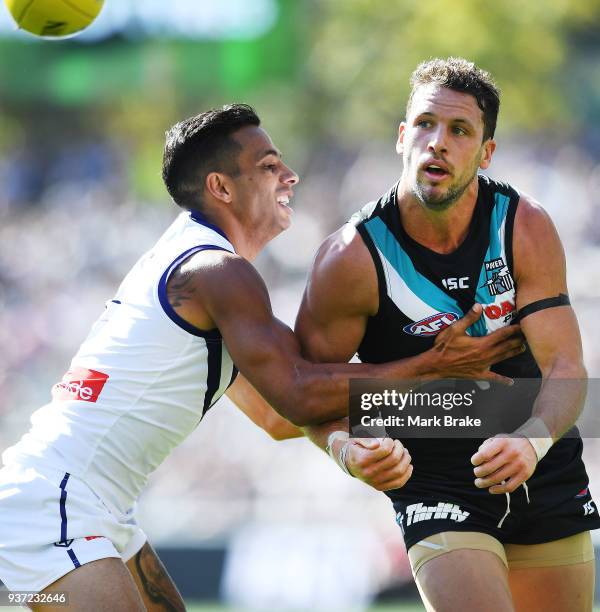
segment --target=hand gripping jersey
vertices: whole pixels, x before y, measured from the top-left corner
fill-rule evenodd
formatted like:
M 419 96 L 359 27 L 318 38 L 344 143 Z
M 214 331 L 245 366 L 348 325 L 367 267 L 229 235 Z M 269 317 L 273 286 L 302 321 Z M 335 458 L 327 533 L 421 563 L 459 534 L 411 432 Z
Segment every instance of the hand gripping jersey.
M 5 464 L 17 463 L 58 469 L 78 477 L 88 484 L 112 511 L 127 514 L 145 485 L 149 475 L 179 443 L 193 431 L 204 415 L 233 381 L 237 373 L 218 330 L 201 331 L 179 317 L 167 300 L 166 287 L 169 276 L 176 266 L 193 254 L 208 249 L 235 250 L 223 233 L 194 213 L 182 213 L 153 247 L 133 267 L 79 349 L 62 381 L 53 386 L 51 402 L 33 413 L 31 430 L 14 446 L 5 451 L 3 458 Z

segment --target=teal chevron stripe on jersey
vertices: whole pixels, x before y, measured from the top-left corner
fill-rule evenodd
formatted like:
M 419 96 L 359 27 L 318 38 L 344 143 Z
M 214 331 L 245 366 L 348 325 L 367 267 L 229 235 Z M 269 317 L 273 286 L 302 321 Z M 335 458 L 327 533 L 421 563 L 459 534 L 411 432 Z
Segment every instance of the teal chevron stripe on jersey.
M 494 301 L 485 285 L 487 278 L 485 266 L 485 262 L 503 257 L 506 263 L 504 244 L 504 235 L 505 223 L 510 201 L 509 197 L 499 193 L 495 193 L 495 205 L 491 215 L 489 245 L 480 272 L 475 300 L 484 305 Z M 482 318 L 469 328 L 473 336 L 483 336 L 488 332 L 483 315 Z
M 437 312 L 452 312 L 460 317 L 464 314 L 457 302 L 416 270 L 410 258 L 402 248 L 397 239 L 382 220 L 378 217 L 374 217 L 364 225 L 378 250 L 388 263 L 404 282 L 406 289 L 427 306 Z M 415 318 L 415 313 L 404 312 L 405 314 L 416 320 L 429 315 L 431 312 L 424 312 Z M 401 308 L 402 296 L 390 295 L 391 299 Z
M 499 193 L 495 193 L 495 205 L 491 215 L 490 230 L 490 244 L 488 250 L 489 257 L 485 259 L 501 257 L 504 253 L 504 226 L 510 202 L 509 197 Z

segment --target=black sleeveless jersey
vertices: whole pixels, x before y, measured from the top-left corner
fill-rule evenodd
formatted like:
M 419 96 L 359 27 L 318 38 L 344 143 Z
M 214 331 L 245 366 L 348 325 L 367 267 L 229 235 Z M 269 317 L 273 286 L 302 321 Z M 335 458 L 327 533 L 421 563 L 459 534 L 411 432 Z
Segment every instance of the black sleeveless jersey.
M 479 176 L 478 197 L 466 238 L 456 250 L 448 254 L 439 254 L 416 242 L 406 233 L 401 223 L 397 203 L 397 185 L 375 202 L 369 203 L 351 218 L 372 256 L 377 272 L 379 291 L 379 311 L 368 320 L 366 331 L 357 353 L 363 362 L 380 363 L 416 355 L 431 348 L 438 333 L 467 312 L 476 301 L 484 306 L 482 317 L 469 330 L 470 335 L 481 336 L 510 324 L 516 316 L 515 295 L 516 289 L 513 273 L 512 242 L 514 220 L 519 198 L 518 192 L 507 184 L 494 181 L 485 176 Z M 495 366 L 494 371 L 512 377 L 540 378 L 540 371 L 528 349 L 524 354 Z
M 466 238 L 453 253 L 439 254 L 414 241 L 403 229 L 397 204 L 397 185 L 377 201 L 368 204 L 351 219 L 369 250 L 376 268 L 379 288 L 379 310 L 369 321 L 357 353 L 363 362 L 379 363 L 420 354 L 433 346 L 436 334 L 464 315 L 476 301 L 483 305 L 483 316 L 467 331 L 474 336 L 482 336 L 510 324 L 517 318 L 512 250 L 513 227 L 520 194 L 509 185 L 479 175 L 478 197 Z M 415 471 L 403 488 L 385 492 L 394 502 L 400 516 L 404 515 L 407 504 L 432 506 L 441 499 L 474 508 L 487 509 L 495 524 L 506 508 L 502 504 L 504 496 L 493 496 L 485 489 L 478 489 L 473 485 L 474 475 L 470 459 L 483 440 L 463 438 L 409 438 L 403 429 L 386 428 L 387 435 L 400 439 L 411 455 Z M 539 512 L 540 503 L 552 508 L 557 505 L 558 493 L 571 498 L 571 505 L 577 507 L 584 490 L 588 496 L 588 479 L 582 459 L 582 441 L 574 427 L 569 433 L 555 443 L 538 465 L 528 484 Z M 485 401 L 485 412 L 498 416 L 502 432 L 514 431 L 530 414 L 541 384 L 541 372 L 528 348 L 523 354 L 495 365 L 492 370 L 515 379 L 514 387 L 495 385 Z M 564 531 L 564 536 L 596 526 L 591 523 Z M 448 529 L 448 524 L 440 522 L 437 531 Z M 535 385 L 523 379 L 539 379 Z M 471 384 L 466 381 L 456 381 L 457 385 Z M 468 530 L 482 530 L 471 525 Z
M 517 318 L 513 269 L 512 240 L 515 215 L 520 194 L 511 186 L 480 175 L 477 201 L 466 238 L 453 253 L 439 254 L 414 241 L 403 229 L 397 204 L 397 185 L 375 202 L 369 203 L 351 218 L 372 256 L 377 272 L 379 291 L 379 308 L 376 315 L 368 319 L 366 331 L 357 351 L 362 362 L 379 363 L 419 355 L 433 346 L 436 334 L 461 317 L 477 302 L 483 305 L 483 316 L 467 331 L 473 336 L 482 336 L 512 323 Z M 472 486 L 472 467 L 467 459 L 476 451 L 481 439 L 439 439 L 432 445 L 428 439 L 402 439 L 419 470 L 401 491 L 410 490 L 414 483 L 429 473 L 459 479 Z M 485 407 L 491 410 L 508 412 L 518 391 L 524 413 L 505 416 L 510 426 L 502 431 L 512 431 L 528 418 L 540 385 L 527 385 L 524 393 L 518 379 L 541 379 L 541 372 L 529 348 L 524 353 L 495 365 L 493 371 L 515 379 L 515 387 L 496 386 Z M 581 441 L 573 428 L 569 437 L 564 437 L 553 446 L 534 474 L 536 480 L 559 465 L 581 460 Z

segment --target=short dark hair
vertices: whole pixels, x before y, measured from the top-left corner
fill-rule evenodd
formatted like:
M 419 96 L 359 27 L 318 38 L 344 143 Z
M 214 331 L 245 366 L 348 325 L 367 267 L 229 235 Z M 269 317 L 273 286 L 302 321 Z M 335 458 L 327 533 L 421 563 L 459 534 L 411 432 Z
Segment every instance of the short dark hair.
M 483 139 L 493 138 L 495 131 L 500 102 L 500 92 L 489 73 L 477 67 L 474 63 L 462 58 L 450 57 L 446 59 L 437 58 L 421 63 L 412 74 L 410 79 L 411 91 L 407 105 L 407 115 L 408 115 L 415 91 L 419 86 L 434 83 L 452 90 L 472 95 L 483 113 L 484 132 Z
M 233 133 L 246 126 L 260 126 L 260 120 L 253 108 L 245 104 L 230 104 L 219 108 L 215 108 L 177 123 L 167 131 L 162 164 L 162 177 L 169 193 L 177 205 L 189 210 L 201 210 L 203 205 L 203 196 L 206 177 L 211 172 L 223 172 L 236 177 L 239 173 L 237 157 L 242 147 L 232 137 Z

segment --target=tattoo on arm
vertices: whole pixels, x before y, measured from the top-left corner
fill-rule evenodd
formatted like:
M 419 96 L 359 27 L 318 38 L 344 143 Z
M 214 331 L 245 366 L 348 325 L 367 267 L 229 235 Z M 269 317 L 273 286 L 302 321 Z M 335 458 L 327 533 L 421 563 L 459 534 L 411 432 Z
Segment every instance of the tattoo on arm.
M 169 302 L 173 308 L 181 306 L 184 301 L 192 299 L 195 292 L 195 288 L 192 281 L 192 276 L 188 274 L 189 275 L 182 275 L 176 278 L 171 278 L 167 284 L 167 294 Z
M 141 596 L 148 599 L 153 603 L 151 610 L 163 610 L 169 612 L 185 612 L 185 605 L 178 591 L 160 560 L 149 546 L 144 545 L 135 556 L 135 564 L 138 576 L 144 591 Z

